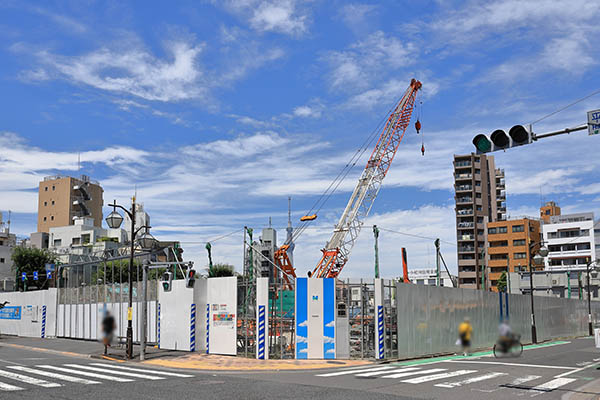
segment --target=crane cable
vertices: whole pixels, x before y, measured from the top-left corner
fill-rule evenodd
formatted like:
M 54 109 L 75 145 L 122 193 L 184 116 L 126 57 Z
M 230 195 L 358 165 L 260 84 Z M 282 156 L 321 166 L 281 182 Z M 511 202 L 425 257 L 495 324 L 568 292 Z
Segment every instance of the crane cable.
M 358 148 L 349 161 L 342 169 L 316 201 L 311 208 L 305 215 L 317 214 L 348 175 L 352 169 L 364 154 L 371 146 L 382 126 L 389 117 L 389 116 L 403 96 L 395 102 L 390 109 L 382 118 L 378 124 L 359 148 Z M 296 240 L 304 231 L 311 221 L 306 221 L 295 230 L 292 236 L 292 240 Z

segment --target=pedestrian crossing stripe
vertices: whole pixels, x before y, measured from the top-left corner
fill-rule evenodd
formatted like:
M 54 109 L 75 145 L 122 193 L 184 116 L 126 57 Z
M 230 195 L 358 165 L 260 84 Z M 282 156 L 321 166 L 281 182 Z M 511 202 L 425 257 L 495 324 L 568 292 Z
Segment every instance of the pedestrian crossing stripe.
M 406 378 L 399 381 L 403 383 L 418 384 L 432 382 L 434 387 L 449 389 L 506 376 L 509 373 L 501 372 L 488 372 L 481 375 L 467 377 L 463 379 L 455 381 L 447 380 L 448 379 L 477 373 L 477 370 L 461 370 L 449 371 L 445 368 L 434 368 L 424 369 L 414 366 L 401 368 L 390 366 L 373 366 L 363 368 L 345 369 L 327 373 L 314 375 L 318 377 L 334 377 L 351 375 L 357 378 L 364 378 L 371 377 L 375 378 L 392 379 Z M 568 378 L 558 377 L 532 387 L 519 386 L 525 383 L 539 379 L 543 376 L 535 375 L 526 375 L 515 379 L 509 384 L 503 384 L 498 386 L 509 388 L 522 389 L 532 392 L 532 396 L 546 392 L 550 392 L 556 389 L 576 381 L 576 378 Z M 434 381 L 443 381 L 438 383 Z
M 162 380 L 168 377 L 187 378 L 193 377 L 194 375 L 173 372 L 139 368 L 103 363 L 83 364 L 40 365 L 32 366 L 11 365 L 0 370 L 0 380 L 6 379 L 20 382 L 19 385 L 0 381 L 0 392 L 25 390 L 26 388 L 23 384 L 47 388 L 63 387 L 63 383 L 51 382 L 48 377 L 59 381 L 83 384 L 102 384 L 101 380 L 117 382 L 133 382 L 135 378 L 155 380 Z M 86 378 L 94 378 L 94 380 Z

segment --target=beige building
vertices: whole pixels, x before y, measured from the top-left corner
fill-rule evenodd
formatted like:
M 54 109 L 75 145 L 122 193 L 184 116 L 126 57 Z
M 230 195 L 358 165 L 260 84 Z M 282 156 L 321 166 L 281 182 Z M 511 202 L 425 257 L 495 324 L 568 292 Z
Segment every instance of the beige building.
M 492 222 L 487 224 L 487 264 L 485 280 L 486 289 L 497 291 L 497 282 L 503 272 L 527 272 L 531 262 L 534 271 L 543 270 L 544 264 L 537 265 L 533 264 L 529 250 L 529 245 L 534 243 L 533 250 L 534 255 L 537 250 L 541 241 L 541 225 L 540 221 L 529 218 L 523 218 Z
M 479 155 L 473 153 L 466 155 L 454 155 L 454 167 L 457 237 L 458 251 L 458 287 L 480 289 L 483 270 L 485 265 L 484 258 L 486 243 L 486 224 L 491 221 L 504 220 L 506 211 L 505 196 L 504 170 L 496 169 L 493 156 Z
M 98 227 L 102 226 L 103 189 L 98 182 L 91 181 L 87 176 L 83 175 L 79 178 L 63 176 L 48 176 L 39 184 L 38 207 L 38 218 L 37 231 L 48 233 L 50 228 L 73 225 L 76 217 L 89 217 L 93 219 L 94 226 Z

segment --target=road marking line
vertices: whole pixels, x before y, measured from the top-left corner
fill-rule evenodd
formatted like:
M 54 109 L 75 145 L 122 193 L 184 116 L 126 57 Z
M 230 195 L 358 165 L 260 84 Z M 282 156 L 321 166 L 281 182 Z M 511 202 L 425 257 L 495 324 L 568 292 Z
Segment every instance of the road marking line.
M 161 375 L 177 377 L 182 377 L 186 378 L 188 377 L 192 377 L 195 375 L 189 375 L 170 372 L 160 371 L 149 369 L 143 369 L 127 367 L 102 363 L 90 363 L 90 365 L 102 366 L 103 367 L 126 370 L 136 372 L 144 372 L 156 374 Z
M 417 384 L 431 381 L 441 379 L 453 377 L 478 372 L 475 370 L 458 370 L 456 371 L 452 371 L 450 372 L 431 375 L 420 377 L 404 380 L 400 382 L 406 383 Z
M 508 385 L 513 386 L 518 386 L 530 381 L 541 378 L 541 376 L 533 375 L 529 375 L 527 376 L 521 377 L 516 379 L 511 383 Z
M 421 369 L 419 368 L 402 368 L 400 369 L 396 369 L 391 371 L 389 370 L 378 371 L 365 373 L 358 374 L 355 376 L 360 377 L 366 377 L 379 375 L 386 374 L 394 372 L 411 371 L 415 371 Z
M 49 369 L 67 373 L 72 373 L 85 376 L 101 379 L 109 380 L 119 382 L 131 382 L 135 380 L 129 379 L 125 378 L 117 377 L 101 374 L 84 371 L 77 370 L 70 368 L 64 368 L 52 365 L 37 365 L 37 367 Z
M 454 363 L 472 363 L 483 364 L 502 365 L 509 366 L 532 367 L 542 368 L 555 369 L 560 369 L 575 370 L 578 368 L 573 367 L 557 366 L 543 365 L 512 363 L 495 362 L 489 361 L 473 361 L 467 360 L 463 361 L 453 360 L 447 360 L 443 362 Z
M 584 367 L 576 369 L 574 369 L 571 371 L 560 374 L 554 377 L 558 378 L 561 378 L 581 371 L 589 368 L 594 367 L 599 365 L 598 363 L 594 363 Z
M 531 388 L 532 391 L 535 391 L 548 392 L 560 387 L 568 384 L 577 380 L 573 378 L 557 378 L 550 381 L 540 385 Z
M 110 370 L 101 368 L 86 366 L 88 365 L 70 364 L 65 364 L 65 366 L 84 369 L 84 370 L 88 370 L 98 372 L 103 372 L 118 375 L 128 376 L 133 377 L 146 379 L 153 380 L 161 380 L 166 378 L 154 376 L 134 373 L 115 370 Z
M 380 367 L 355 370 L 357 369 L 351 370 L 346 370 L 330 373 L 316 375 L 316 376 L 321 377 L 328 377 L 345 375 L 357 373 L 374 371 L 383 370 L 387 370 L 392 369 L 398 367 L 387 366 L 383 366 L 385 367 Z
M 446 371 L 446 369 L 436 368 L 438 369 L 432 369 L 417 371 L 412 372 L 398 373 L 396 374 L 383 376 L 382 378 L 401 378 L 407 376 L 415 375 L 419 375 L 438 372 Z
M 454 382 L 448 382 L 440 384 L 436 384 L 435 387 L 451 388 L 469 384 L 489 379 L 496 378 L 496 377 L 506 375 L 506 373 L 494 372 L 488 374 L 466 379 L 462 381 Z
M 99 384 L 100 382 L 85 379 L 61 374 L 51 372 L 42 370 L 38 370 L 22 366 L 8 366 L 7 368 L 18 370 L 24 372 L 36 374 L 48 377 L 62 380 L 70 382 L 85 384 Z
M 3 391 L 14 391 L 23 390 L 23 388 L 0 382 L 0 390 Z
M 57 383 L 49 382 L 41 379 L 35 378 L 20 374 L 7 371 L 0 370 L 0 376 L 21 381 L 22 382 L 34 385 L 48 388 L 53 387 L 61 387 L 62 385 Z

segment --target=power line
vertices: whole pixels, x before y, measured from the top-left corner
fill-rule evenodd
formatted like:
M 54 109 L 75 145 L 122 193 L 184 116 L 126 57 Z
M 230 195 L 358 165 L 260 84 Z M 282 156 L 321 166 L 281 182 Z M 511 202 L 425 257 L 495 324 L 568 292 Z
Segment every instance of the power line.
M 591 97 L 599 93 L 600 93 L 600 89 L 599 89 L 586 96 L 567 105 L 531 123 L 531 125 L 532 125 L 541 121 L 562 111 Z

